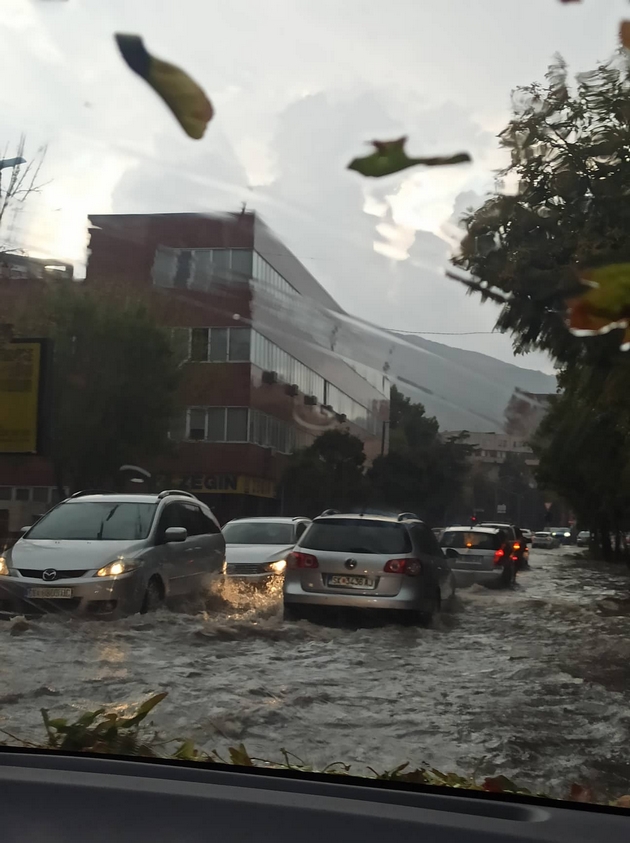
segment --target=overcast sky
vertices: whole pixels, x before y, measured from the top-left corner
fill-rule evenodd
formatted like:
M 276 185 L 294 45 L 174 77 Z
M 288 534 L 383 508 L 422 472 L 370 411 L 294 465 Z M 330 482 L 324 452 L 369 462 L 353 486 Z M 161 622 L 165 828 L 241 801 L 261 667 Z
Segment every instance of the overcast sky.
M 493 305 L 471 297 L 441 274 L 450 253 L 454 219 L 494 186 L 493 171 L 505 162 L 495 136 L 508 119 L 510 89 L 541 79 L 555 51 L 566 57 L 572 73 L 591 68 L 615 49 L 619 20 L 630 13 L 627 0 L 589 0 L 568 4 L 550 0 L 185 0 L 3 0 L 0 48 L 3 60 L 3 144 L 11 144 L 23 130 L 28 136 L 27 156 L 41 143 L 49 144 L 43 177 L 51 182 L 4 227 L 3 237 L 35 254 L 85 263 L 88 213 L 231 211 L 245 203 L 261 215 L 347 311 L 385 327 L 424 332 L 430 338 L 512 361 L 510 338 L 491 333 L 497 313 Z M 122 63 L 113 39 L 113 32 L 139 33 L 153 54 L 180 65 L 203 85 L 217 113 L 202 141 L 190 141 L 155 94 Z M 411 154 L 470 151 L 475 163 L 441 170 L 412 169 L 384 180 L 366 180 L 344 167 L 373 138 L 390 139 L 407 133 Z M 550 362 L 540 353 L 516 359 L 519 365 L 552 371 Z

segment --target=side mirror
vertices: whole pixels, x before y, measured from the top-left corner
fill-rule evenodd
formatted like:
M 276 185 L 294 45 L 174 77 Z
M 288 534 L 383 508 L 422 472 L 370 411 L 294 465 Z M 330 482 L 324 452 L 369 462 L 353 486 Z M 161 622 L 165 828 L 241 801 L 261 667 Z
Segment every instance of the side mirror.
M 31 529 L 31 526 L 22 526 L 19 531 L 22 535 L 24 534 Z
M 446 558 L 451 559 L 456 559 L 459 557 L 459 553 L 453 548 L 448 547 L 444 551 Z
M 185 542 L 188 536 L 186 528 L 182 527 L 168 527 L 164 534 L 164 542 L 168 543 Z

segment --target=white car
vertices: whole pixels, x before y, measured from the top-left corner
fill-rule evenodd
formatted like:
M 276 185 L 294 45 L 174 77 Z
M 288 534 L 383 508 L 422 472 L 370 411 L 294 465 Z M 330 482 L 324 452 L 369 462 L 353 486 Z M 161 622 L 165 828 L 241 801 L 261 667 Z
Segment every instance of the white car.
M 225 525 L 222 530 L 226 545 L 227 576 L 252 582 L 265 583 L 284 573 L 286 566 L 286 558 L 311 522 L 309 518 L 297 517 L 252 517 L 232 520 Z
M 560 543 L 558 539 L 549 531 L 535 532 L 532 539 L 532 547 L 536 548 L 553 549 L 559 547 Z

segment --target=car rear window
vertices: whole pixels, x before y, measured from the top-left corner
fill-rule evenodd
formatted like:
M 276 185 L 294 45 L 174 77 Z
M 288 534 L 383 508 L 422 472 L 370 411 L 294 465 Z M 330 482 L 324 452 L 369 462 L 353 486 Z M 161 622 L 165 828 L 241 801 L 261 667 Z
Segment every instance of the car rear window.
M 411 552 L 411 542 L 406 529 L 401 525 L 393 523 L 354 519 L 332 519 L 314 522 L 299 543 L 300 547 L 317 550 L 337 551 L 347 553 L 404 554 Z
M 536 534 L 535 532 L 535 537 L 541 538 L 545 538 L 551 536 L 551 533 L 547 532 L 537 532 Z
M 468 548 L 494 550 L 500 549 L 505 536 L 501 533 L 483 532 L 446 531 L 442 537 L 440 543 L 442 547 L 458 549 Z

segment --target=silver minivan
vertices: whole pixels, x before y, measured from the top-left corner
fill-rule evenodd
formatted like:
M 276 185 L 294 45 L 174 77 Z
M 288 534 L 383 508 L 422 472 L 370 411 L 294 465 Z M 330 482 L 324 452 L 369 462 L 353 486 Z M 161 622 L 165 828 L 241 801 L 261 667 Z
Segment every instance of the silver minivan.
M 103 494 L 77 493 L 48 512 L 0 557 L 0 609 L 24 613 L 57 609 L 106 617 L 113 617 L 156 609 L 166 598 L 176 598 L 202 594 L 213 577 L 223 576 L 225 569 L 225 544 L 219 524 L 210 509 L 186 491 L 168 490 L 155 494 Z
M 478 583 L 491 586 L 510 586 L 515 582 L 518 560 L 513 550 L 513 542 L 502 529 L 494 527 L 478 527 L 452 526 L 445 530 L 440 541 L 441 546 L 450 563 L 459 587 Z

